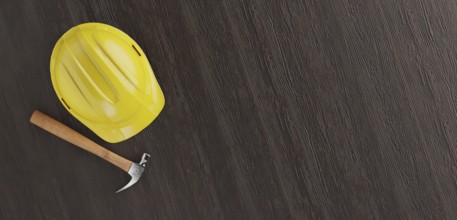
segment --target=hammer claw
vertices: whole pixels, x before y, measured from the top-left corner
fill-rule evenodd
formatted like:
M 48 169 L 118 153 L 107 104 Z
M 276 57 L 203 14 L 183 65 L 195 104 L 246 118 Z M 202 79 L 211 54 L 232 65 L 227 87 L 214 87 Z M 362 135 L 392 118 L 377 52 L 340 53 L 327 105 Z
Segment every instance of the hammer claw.
M 146 153 L 144 153 L 139 163 L 132 163 L 132 164 L 128 172 L 128 173 L 131 177 L 131 180 L 123 187 L 117 191 L 115 192 L 118 193 L 128 188 L 134 184 L 139 180 L 143 173 L 147 162 L 150 157 L 150 155 Z

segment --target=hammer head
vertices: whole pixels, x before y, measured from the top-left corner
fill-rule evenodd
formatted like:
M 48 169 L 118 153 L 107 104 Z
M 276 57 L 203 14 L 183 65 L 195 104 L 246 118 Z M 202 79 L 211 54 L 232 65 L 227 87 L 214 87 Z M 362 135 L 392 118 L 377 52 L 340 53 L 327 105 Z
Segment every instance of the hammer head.
M 145 169 L 146 165 L 147 162 L 150 157 L 150 155 L 146 153 L 144 153 L 139 163 L 132 163 L 132 164 L 128 172 L 128 173 L 131 177 L 131 180 L 123 187 L 117 191 L 115 192 L 118 193 L 128 188 L 134 184 L 139 180 L 143 173 Z

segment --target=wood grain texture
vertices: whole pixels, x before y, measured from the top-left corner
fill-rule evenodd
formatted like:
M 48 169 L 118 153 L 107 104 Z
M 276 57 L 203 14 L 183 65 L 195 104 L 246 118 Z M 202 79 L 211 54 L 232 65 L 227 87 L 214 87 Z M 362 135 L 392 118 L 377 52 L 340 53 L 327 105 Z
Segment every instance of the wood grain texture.
M 64 1 L 0 0 L 0 219 L 457 219 L 457 2 L 450 0 L 349 0 L 337 1 L 315 0 L 200 0 L 136 0 Z M 54 94 L 49 75 L 49 58 L 56 40 L 72 26 L 89 21 L 103 22 L 124 30 L 141 45 L 152 65 L 166 98 L 165 109 L 150 126 L 132 139 L 113 145 L 105 143 L 67 113 Z M 31 125 L 28 121 L 33 109 L 40 109 L 118 154 L 135 161 L 146 151 L 152 155 L 149 166 L 141 180 L 129 190 L 116 195 L 114 191 L 127 182 L 129 176 L 105 162 Z
M 110 151 L 89 139 L 83 136 L 79 133 L 65 125 L 59 122 L 47 115 L 39 111 L 35 110 L 32 114 L 29 120 L 30 122 L 35 125 L 64 140 L 69 142 L 76 146 L 89 152 L 111 163 L 127 173 L 128 173 L 132 165 L 132 161 L 130 161 Z

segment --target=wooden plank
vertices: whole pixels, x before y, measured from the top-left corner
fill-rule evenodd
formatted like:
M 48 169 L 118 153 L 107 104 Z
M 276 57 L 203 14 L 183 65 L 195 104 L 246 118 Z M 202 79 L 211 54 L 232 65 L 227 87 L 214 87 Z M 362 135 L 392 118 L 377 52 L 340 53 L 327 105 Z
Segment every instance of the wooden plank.
M 0 219 L 457 219 L 457 139 L 455 135 L 457 128 L 457 6 L 454 1 L 396 0 L 301 1 L 297 0 L 271 1 L 211 0 L 129 1 L 58 1 L 0 0 Z M 72 26 L 89 21 L 103 22 L 119 28 L 134 38 L 145 52 L 152 65 L 166 98 L 166 106 L 154 123 L 132 139 L 116 144 L 105 143 L 70 115 L 59 102 L 53 90 L 49 75 L 50 54 L 57 39 Z M 136 162 L 145 151 L 151 154 L 150 165 L 142 179 L 129 190 L 116 195 L 114 191 L 127 182 L 129 177 L 99 158 L 84 152 L 32 125 L 28 121 L 34 109 L 39 109 L 116 153 Z

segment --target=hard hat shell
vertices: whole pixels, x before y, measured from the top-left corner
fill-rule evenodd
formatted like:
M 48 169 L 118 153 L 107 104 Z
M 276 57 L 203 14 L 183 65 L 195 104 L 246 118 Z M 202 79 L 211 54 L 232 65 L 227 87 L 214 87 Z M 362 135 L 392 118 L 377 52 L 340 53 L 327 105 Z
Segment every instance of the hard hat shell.
M 57 42 L 51 56 L 50 68 L 52 83 L 59 100 L 71 114 L 107 142 L 116 143 L 127 139 L 135 135 L 145 128 L 156 118 L 163 108 L 165 102 L 163 94 L 145 54 L 135 41 L 126 34 L 118 29 L 108 25 L 99 23 L 86 23 L 74 27 L 65 33 Z

